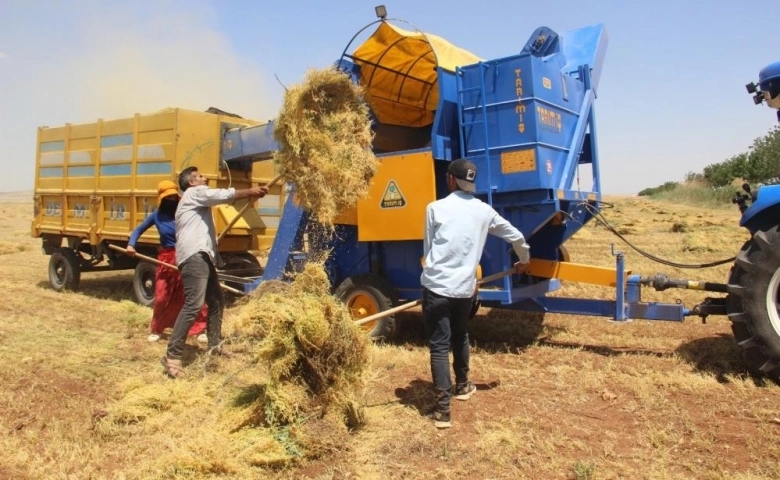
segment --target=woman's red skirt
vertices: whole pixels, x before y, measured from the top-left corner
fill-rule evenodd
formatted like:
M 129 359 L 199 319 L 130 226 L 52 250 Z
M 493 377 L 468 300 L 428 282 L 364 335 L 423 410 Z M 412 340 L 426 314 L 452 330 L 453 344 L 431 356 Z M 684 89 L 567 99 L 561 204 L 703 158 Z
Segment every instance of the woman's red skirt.
M 153 306 L 153 315 L 150 328 L 152 333 L 161 334 L 167 328 L 173 328 L 177 317 L 184 303 L 184 292 L 180 274 L 178 271 L 158 264 L 155 277 L 155 298 Z M 206 331 L 207 305 L 204 304 L 199 315 L 191 327 L 188 335 L 198 335 Z M 163 248 L 158 251 L 158 260 L 166 263 L 175 265 L 175 248 Z

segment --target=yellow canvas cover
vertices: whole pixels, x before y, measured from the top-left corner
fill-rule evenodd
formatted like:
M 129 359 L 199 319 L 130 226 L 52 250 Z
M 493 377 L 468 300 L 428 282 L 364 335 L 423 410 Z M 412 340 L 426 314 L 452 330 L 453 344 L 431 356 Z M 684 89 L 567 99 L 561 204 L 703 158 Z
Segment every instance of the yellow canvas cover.
M 453 72 L 456 67 L 476 63 L 481 59 L 470 52 L 455 46 L 437 35 L 407 31 L 382 21 L 376 31 L 361 45 L 355 50 L 352 59 L 361 69 L 360 82 L 366 93 L 366 100 L 381 123 L 412 127 L 429 126 L 433 121 L 439 98 L 437 66 Z

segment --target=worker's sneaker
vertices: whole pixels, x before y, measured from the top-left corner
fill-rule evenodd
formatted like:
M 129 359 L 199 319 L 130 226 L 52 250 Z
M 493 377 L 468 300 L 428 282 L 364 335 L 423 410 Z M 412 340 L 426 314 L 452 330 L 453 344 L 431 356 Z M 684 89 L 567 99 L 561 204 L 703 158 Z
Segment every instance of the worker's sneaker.
M 147 338 L 148 341 L 151 342 L 156 342 L 160 340 L 160 335 L 155 333 L 151 333 Z
M 197 336 L 197 342 L 200 343 L 208 343 L 208 338 L 206 334 L 204 333 L 203 333 Z
M 469 381 L 464 384 L 458 385 L 455 388 L 454 398 L 458 400 L 465 401 L 469 399 L 477 390 L 476 386 L 471 382 Z
M 427 417 L 433 420 L 435 427 L 441 429 L 450 428 L 452 425 L 451 421 L 450 412 L 448 411 L 445 412 L 434 409 L 429 414 L 428 412 Z

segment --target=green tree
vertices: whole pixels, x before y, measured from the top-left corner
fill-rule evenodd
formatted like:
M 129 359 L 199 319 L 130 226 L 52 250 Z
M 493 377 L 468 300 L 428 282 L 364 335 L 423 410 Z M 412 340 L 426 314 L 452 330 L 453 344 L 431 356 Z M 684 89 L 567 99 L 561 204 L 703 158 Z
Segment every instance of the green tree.
M 704 176 L 702 173 L 692 172 L 694 171 L 690 171 L 685 175 L 684 182 L 687 183 L 691 183 L 705 181 Z
M 712 186 L 719 187 L 729 185 L 735 178 L 747 176 L 749 171 L 748 164 L 748 155 L 745 153 L 740 153 L 723 162 L 712 164 L 704 168 L 703 173 L 704 179 Z
M 780 176 L 780 127 L 775 127 L 766 135 L 755 140 L 748 153 L 746 178 L 752 182 L 762 182 Z
M 765 183 L 780 176 L 780 126 L 776 126 L 762 137 L 755 139 L 747 152 L 739 153 L 724 161 L 706 166 L 701 173 L 688 172 L 685 177 L 686 184 L 696 181 L 704 181 L 712 187 L 728 187 L 736 178 L 741 178 L 751 183 Z M 654 195 L 672 190 L 679 185 L 675 182 L 667 182 L 660 186 L 642 190 L 639 195 Z

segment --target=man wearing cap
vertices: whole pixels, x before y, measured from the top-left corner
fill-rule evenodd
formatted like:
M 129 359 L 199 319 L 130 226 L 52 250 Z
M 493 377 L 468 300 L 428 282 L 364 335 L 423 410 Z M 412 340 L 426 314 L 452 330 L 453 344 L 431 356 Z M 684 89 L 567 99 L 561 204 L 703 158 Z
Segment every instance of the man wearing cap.
M 178 179 L 180 188 L 184 193 L 175 214 L 176 230 L 176 262 L 181 274 L 184 287 L 185 302 L 176 320 L 172 335 L 169 340 L 166 355 L 161 360 L 166 373 L 173 378 L 184 376 L 181 360 L 188 330 L 205 302 L 208 306 L 207 333 L 209 351 L 213 354 L 227 354 L 221 350 L 221 331 L 223 311 L 223 298 L 215 266 L 221 264 L 217 246 L 216 232 L 211 207 L 241 199 L 252 201 L 265 196 L 269 190 L 265 186 L 239 190 L 233 188 L 223 189 L 208 188 L 206 177 L 199 173 L 197 167 L 188 167 L 180 173 Z
M 430 416 L 438 429 L 451 427 L 450 412 L 450 401 L 453 395 L 458 400 L 468 400 L 476 391 L 476 386 L 468 380 L 469 366 L 469 338 L 466 325 L 475 300 L 476 286 L 476 272 L 488 234 L 494 235 L 512 244 L 519 260 L 515 265 L 516 273 L 523 273 L 529 261 L 529 247 L 522 233 L 501 216 L 490 206 L 474 196 L 477 168 L 470 160 L 458 159 L 449 164 L 446 180 L 450 195 L 427 205 L 424 241 L 424 263 L 421 281 L 423 288 L 422 304 L 425 329 L 429 347 L 432 377 L 437 396 L 434 409 Z M 449 362 L 450 348 L 454 357 L 455 383 L 453 392 Z
M 165 180 L 158 183 L 157 189 L 158 195 L 158 208 L 148 215 L 140 225 L 132 232 L 128 242 L 127 254 L 134 257 L 137 252 L 135 247 L 141 235 L 152 226 L 156 227 L 159 236 L 160 246 L 157 252 L 157 259 L 161 262 L 175 265 L 175 221 L 174 217 L 180 198 L 177 186 L 173 181 Z M 174 327 L 176 318 L 184 302 L 184 294 L 180 275 L 177 271 L 161 264 L 157 266 L 155 277 L 155 292 L 152 319 L 150 325 L 150 334 L 148 338 L 150 342 L 157 342 L 165 329 Z M 203 333 L 206 329 L 206 308 L 205 304 L 188 332 L 188 336 L 198 336 L 198 341 L 205 342 L 207 337 Z

